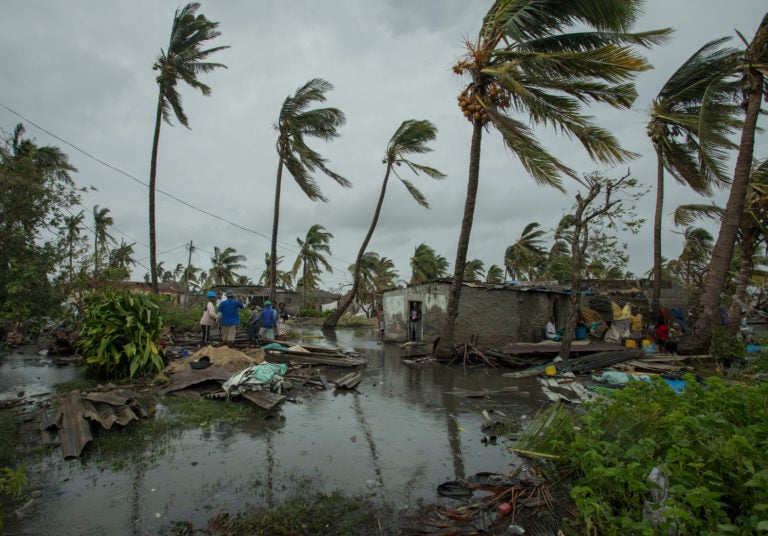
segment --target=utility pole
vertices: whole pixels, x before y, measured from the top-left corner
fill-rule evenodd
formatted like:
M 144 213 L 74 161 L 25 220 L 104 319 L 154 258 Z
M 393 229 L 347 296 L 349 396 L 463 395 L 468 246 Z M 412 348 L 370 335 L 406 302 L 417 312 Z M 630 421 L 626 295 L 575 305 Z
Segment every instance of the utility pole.
M 188 278 L 191 265 L 191 260 L 192 254 L 194 250 L 193 242 L 191 239 L 188 248 L 189 249 L 188 262 L 184 277 L 185 283 L 185 296 L 186 296 L 185 300 L 187 307 L 189 304 L 189 282 Z

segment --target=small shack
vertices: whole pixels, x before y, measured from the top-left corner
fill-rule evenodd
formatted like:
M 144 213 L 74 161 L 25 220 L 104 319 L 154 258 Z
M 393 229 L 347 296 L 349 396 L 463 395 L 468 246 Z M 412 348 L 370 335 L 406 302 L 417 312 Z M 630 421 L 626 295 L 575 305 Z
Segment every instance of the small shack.
M 494 346 L 517 342 L 539 342 L 542 338 L 542 330 L 552 315 L 558 328 L 565 325 L 571 286 L 552 282 L 508 282 L 504 284 L 464 282 L 454 334 L 456 341 L 469 340 L 476 336 L 480 344 Z M 412 308 L 417 308 L 421 318 L 416 327 L 417 340 L 432 341 L 437 338 L 446 316 L 451 280 L 445 279 L 384 291 L 382 299 L 386 341 L 409 341 L 409 318 Z M 610 321 L 610 303 L 616 300 L 622 305 L 629 300 L 643 310 L 649 302 L 650 285 L 647 280 L 623 280 L 609 282 L 583 281 L 581 304 L 586 307 L 595 307 L 608 312 L 603 317 Z M 688 309 L 685 294 L 678 286 L 667 283 L 662 288 L 661 304 L 667 307 L 679 307 L 684 311 Z

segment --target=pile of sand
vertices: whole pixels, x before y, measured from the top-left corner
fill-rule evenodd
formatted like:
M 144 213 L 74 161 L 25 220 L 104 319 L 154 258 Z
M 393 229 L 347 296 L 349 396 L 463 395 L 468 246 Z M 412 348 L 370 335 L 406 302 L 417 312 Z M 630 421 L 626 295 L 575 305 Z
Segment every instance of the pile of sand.
M 213 365 L 230 370 L 234 373 L 244 369 L 250 366 L 262 363 L 265 359 L 264 352 L 256 348 L 248 349 L 246 353 L 226 346 L 214 347 L 209 345 L 200 349 L 196 352 L 188 357 L 175 360 L 170 363 L 162 372 L 167 375 L 174 374 L 181 371 L 186 371 L 190 370 L 189 362 L 196 361 L 205 356 L 209 358 Z

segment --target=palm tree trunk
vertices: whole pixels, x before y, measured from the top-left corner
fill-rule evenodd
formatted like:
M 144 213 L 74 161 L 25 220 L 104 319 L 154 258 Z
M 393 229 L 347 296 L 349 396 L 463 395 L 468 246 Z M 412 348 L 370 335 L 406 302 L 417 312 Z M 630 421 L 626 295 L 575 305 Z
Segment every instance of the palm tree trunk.
M 656 203 L 654 219 L 653 240 L 653 280 L 651 306 L 651 311 L 656 311 L 660 305 L 661 283 L 661 265 L 662 261 L 661 244 L 661 236 L 662 218 L 664 194 L 664 168 L 661 158 L 657 151 L 657 180 Z
M 361 265 L 364 254 L 376 227 L 378 222 L 385 195 L 391 168 L 391 162 L 387 167 L 380 194 L 371 224 L 358 253 L 355 264 L 355 269 L 353 277 L 353 285 L 348 297 L 324 322 L 322 328 L 325 329 L 334 329 L 342 316 L 354 299 L 357 293 L 360 283 Z
M 155 126 L 151 156 L 151 161 L 149 185 L 149 237 L 150 259 L 150 268 L 152 291 L 155 295 L 159 293 L 156 250 L 156 221 L 155 217 L 156 205 L 155 198 L 156 186 L 157 159 L 162 116 L 162 90 L 158 99 Z
M 282 175 L 284 163 L 282 144 L 280 154 L 276 182 L 273 223 L 271 242 L 269 274 L 269 299 L 274 302 L 276 298 L 277 250 L 277 243 L 280 203 Z
M 742 240 L 740 256 L 741 260 L 741 264 L 733 300 L 729 309 L 729 317 L 731 321 L 728 327 L 728 331 L 731 336 L 736 335 L 739 329 L 739 322 L 743 311 L 743 304 L 746 304 L 747 296 L 747 287 L 752 274 L 753 264 L 753 256 L 757 248 L 757 244 L 754 237 L 744 237 Z
M 693 330 L 692 351 L 698 353 L 704 351 L 709 345 L 713 327 L 716 323 L 721 294 L 726 278 L 745 205 L 753 158 L 756 126 L 760 110 L 763 93 L 764 77 L 758 69 L 751 69 L 746 73 L 743 87 L 746 97 L 746 109 L 739 149 L 729 196 L 721 226 L 712 256 L 697 310 Z M 765 55 L 765 49 L 768 44 L 768 14 L 763 20 L 756 36 L 749 48 L 747 54 Z
M 455 322 L 457 317 L 469 242 L 472 227 L 479 180 L 482 133 L 483 126 L 480 121 L 476 121 L 473 126 L 473 133 L 471 143 L 470 158 L 466 198 L 454 269 L 454 274 L 449 293 L 449 299 L 446 312 L 446 316 L 440 331 L 440 339 L 436 349 L 436 355 L 443 357 L 452 357 L 454 352 L 454 340 Z

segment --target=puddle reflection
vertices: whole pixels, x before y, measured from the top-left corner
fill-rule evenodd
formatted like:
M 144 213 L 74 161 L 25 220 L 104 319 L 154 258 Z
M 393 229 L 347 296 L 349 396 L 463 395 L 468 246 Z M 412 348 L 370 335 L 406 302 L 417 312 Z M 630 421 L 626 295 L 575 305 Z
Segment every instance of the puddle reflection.
M 217 511 L 240 511 L 258 505 L 274 505 L 299 490 L 324 491 L 341 490 L 348 495 L 362 493 L 392 502 L 397 509 L 413 507 L 418 499 L 435 500 L 437 484 L 483 471 L 508 472 L 514 458 L 502 440 L 496 446 L 482 442 L 482 409 L 499 409 L 512 418 L 532 415 L 544 401 L 531 381 L 502 378 L 503 369 L 471 368 L 403 364 L 398 344 L 377 345 L 372 330 L 343 330 L 319 339 L 320 330 L 306 330 L 306 343 L 357 350 L 368 362 L 358 393 L 321 391 L 296 403 L 285 402 L 276 418 L 233 424 L 221 424 L 180 434 L 165 451 L 148 461 L 115 472 L 76 461 L 63 462 L 58 452 L 29 470 L 31 483 L 44 489 L 34 506 L 34 513 L 20 521 L 12 515 L 6 518 L 6 530 L 33 534 L 151 534 L 175 520 L 187 520 L 200 527 Z M 497 393 L 487 398 L 469 398 L 450 393 L 456 389 L 492 391 L 514 385 L 531 394 Z

